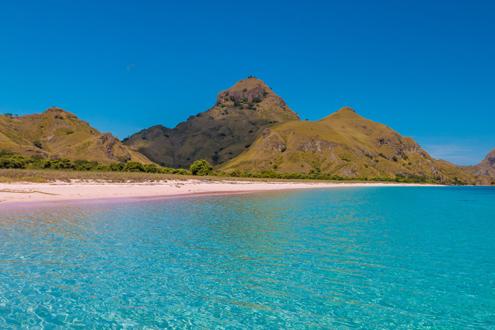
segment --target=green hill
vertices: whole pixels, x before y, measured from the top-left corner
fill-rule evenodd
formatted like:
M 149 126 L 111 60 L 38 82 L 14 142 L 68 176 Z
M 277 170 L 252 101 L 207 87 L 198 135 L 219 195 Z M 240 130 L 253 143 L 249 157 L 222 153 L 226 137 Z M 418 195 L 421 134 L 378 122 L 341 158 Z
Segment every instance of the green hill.
M 248 148 L 262 130 L 275 124 L 298 119 L 297 114 L 292 111 L 281 98 L 274 93 L 263 81 L 255 78 L 249 78 L 240 81 L 232 87 L 218 95 L 216 104 L 209 110 L 193 116 L 171 129 L 158 125 L 141 131 L 124 140 L 125 144 L 147 156 L 152 160 L 165 166 L 178 167 L 188 167 L 194 160 L 204 159 L 213 164 L 220 164 L 233 158 Z
M 151 163 L 146 157 L 132 150 L 124 145 L 116 138 L 110 134 L 102 134 L 85 122 L 79 119 L 73 114 L 58 108 L 52 108 L 40 114 L 21 116 L 0 115 L 0 151 L 27 156 L 38 156 L 46 158 L 63 158 L 73 160 L 84 160 L 97 161 L 102 164 L 116 162 L 136 161 L 143 163 Z
M 230 173 L 235 172 L 259 173 L 266 172 L 286 174 L 299 173 L 307 175 L 344 178 L 349 179 L 398 179 L 406 181 L 418 181 L 448 183 L 472 183 L 476 180 L 471 174 L 448 162 L 435 160 L 414 141 L 401 135 L 384 125 L 365 119 L 350 108 L 344 108 L 319 121 L 291 121 L 265 129 L 248 150 L 221 166 L 220 170 Z

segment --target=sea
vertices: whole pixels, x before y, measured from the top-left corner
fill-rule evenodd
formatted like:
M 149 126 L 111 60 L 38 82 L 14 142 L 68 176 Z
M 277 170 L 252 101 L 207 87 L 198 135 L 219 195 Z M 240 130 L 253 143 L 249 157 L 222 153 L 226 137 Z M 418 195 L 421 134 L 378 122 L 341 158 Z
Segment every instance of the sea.
M 354 187 L 275 192 L 265 192 L 226 196 L 207 196 L 133 201 L 85 202 L 30 206 L 17 209 L 0 210 L 0 329 L 363 329 L 495 329 L 495 189 L 486 187 Z

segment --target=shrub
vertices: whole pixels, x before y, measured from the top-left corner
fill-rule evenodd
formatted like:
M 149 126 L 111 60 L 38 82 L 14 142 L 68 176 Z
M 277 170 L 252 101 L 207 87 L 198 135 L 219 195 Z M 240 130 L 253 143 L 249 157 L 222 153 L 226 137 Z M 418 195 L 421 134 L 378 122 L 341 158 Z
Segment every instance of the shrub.
M 33 142 L 33 145 L 38 148 L 41 149 L 43 148 L 42 142 L 38 140 L 37 140 Z
M 160 169 L 154 164 L 146 164 L 142 167 L 144 167 L 144 171 L 148 173 L 156 173 L 160 172 Z
M 0 168 L 25 169 L 28 162 L 24 157 L 15 155 L 10 155 L 12 156 L 0 156 Z
M 229 173 L 231 175 L 229 176 L 235 177 L 239 177 L 243 174 L 239 171 L 241 170 L 236 169 L 234 170 Z
M 132 172 L 145 172 L 145 168 L 143 164 L 136 162 L 131 161 L 126 163 L 123 168 L 123 171 Z
M 14 154 L 10 152 L 9 151 L 0 149 L 0 157 L 7 156 L 11 156 Z
M 155 164 L 142 164 L 138 162 L 117 163 L 105 164 L 100 164 L 96 161 L 80 160 L 73 161 L 66 159 L 47 159 L 40 156 L 26 157 L 14 154 L 5 150 L 0 150 L 0 168 L 9 169 L 44 169 L 63 170 L 90 171 L 135 172 L 158 173 L 167 174 L 190 175 L 191 173 L 189 170 L 181 168 L 174 168 L 162 167 Z M 199 175 L 206 175 L 210 171 L 206 171 L 200 167 Z M 207 169 L 212 170 L 208 163 Z
M 196 161 L 192 163 L 190 167 L 190 171 L 192 175 L 204 176 L 209 175 L 212 171 L 212 166 L 205 160 L 196 160 Z
M 111 171 L 121 171 L 123 170 L 125 165 L 122 163 L 113 163 L 109 165 L 110 172 Z
M 172 174 L 185 175 L 189 175 L 192 173 L 189 170 L 181 168 L 177 169 L 172 169 Z
M 74 167 L 70 160 L 66 159 L 56 159 L 52 160 L 47 160 L 45 164 L 46 167 L 44 168 L 57 169 L 73 169 Z
M 106 165 L 100 164 L 96 166 L 95 170 L 98 171 L 103 171 L 101 172 L 108 171 L 112 171 L 111 169 L 111 165 Z
M 80 171 L 88 171 L 95 170 L 97 169 L 99 165 L 98 162 L 94 161 L 80 160 L 76 160 L 74 163 L 74 169 Z

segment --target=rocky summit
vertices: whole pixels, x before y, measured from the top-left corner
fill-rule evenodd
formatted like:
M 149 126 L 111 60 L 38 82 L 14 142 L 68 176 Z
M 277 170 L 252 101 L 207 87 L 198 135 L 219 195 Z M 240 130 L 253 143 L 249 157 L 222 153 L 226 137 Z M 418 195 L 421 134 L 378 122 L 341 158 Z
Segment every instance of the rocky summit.
M 223 163 L 237 156 L 244 151 L 249 148 L 261 131 L 276 124 L 299 120 L 298 115 L 290 109 L 286 103 L 278 96 L 262 81 L 256 78 L 248 78 L 238 82 L 232 87 L 220 93 L 214 106 L 210 109 L 189 118 L 174 128 L 169 128 L 159 125 L 145 129 L 124 140 L 125 144 L 156 162 L 166 166 L 177 167 L 187 167 L 194 161 L 198 159 L 204 159 L 215 165 Z

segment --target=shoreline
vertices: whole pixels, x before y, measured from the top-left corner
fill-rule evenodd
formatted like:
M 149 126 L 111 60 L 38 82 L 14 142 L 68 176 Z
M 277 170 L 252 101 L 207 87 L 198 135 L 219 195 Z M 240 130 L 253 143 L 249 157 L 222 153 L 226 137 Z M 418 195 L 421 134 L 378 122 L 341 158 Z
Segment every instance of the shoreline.
M 44 204 L 59 205 L 63 203 L 77 202 L 100 203 L 127 200 L 137 201 L 169 198 L 243 194 L 261 192 L 298 190 L 307 189 L 354 188 L 363 187 L 417 187 L 440 186 L 431 184 L 376 183 L 330 183 L 310 182 L 306 183 L 300 182 L 266 182 L 227 180 L 218 181 L 212 180 L 192 179 L 188 180 L 169 180 L 157 182 L 129 183 L 105 183 L 94 181 L 83 181 L 40 183 L 0 183 L 0 210 L 6 208 L 19 208 Z

